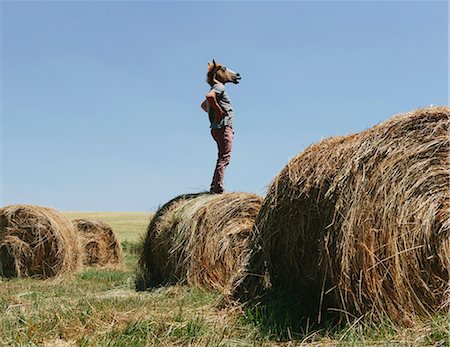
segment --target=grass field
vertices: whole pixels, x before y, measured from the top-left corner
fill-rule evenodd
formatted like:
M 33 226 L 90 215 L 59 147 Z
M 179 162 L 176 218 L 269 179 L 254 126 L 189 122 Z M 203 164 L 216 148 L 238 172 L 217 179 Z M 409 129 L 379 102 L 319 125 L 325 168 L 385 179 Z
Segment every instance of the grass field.
M 138 292 L 134 290 L 135 271 L 138 255 L 133 252 L 125 255 L 125 268 L 118 270 L 111 270 L 88 268 L 71 277 L 58 282 L 49 280 L 43 281 L 24 279 L 0 280 L 0 345 L 49 346 L 249 346 L 309 345 L 314 346 L 449 346 L 449 318 L 443 316 L 418 324 L 414 328 L 398 329 L 388 323 L 375 325 L 362 321 L 339 327 L 328 326 L 315 330 L 307 326 L 295 330 L 288 324 L 272 323 L 271 313 L 263 314 L 258 310 L 247 311 L 239 308 L 231 309 L 219 309 L 220 294 L 182 286 L 171 286 L 159 288 L 151 292 Z M 121 241 L 138 243 L 151 215 L 143 213 L 94 213 L 66 212 L 70 218 L 97 218 L 110 224 L 117 232 Z

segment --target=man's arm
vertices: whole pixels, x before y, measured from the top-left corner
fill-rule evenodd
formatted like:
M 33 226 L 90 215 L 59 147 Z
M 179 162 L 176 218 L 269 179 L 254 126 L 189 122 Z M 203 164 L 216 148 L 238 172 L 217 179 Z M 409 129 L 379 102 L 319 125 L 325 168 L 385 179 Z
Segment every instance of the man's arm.
M 208 112 L 207 107 L 207 100 L 205 99 L 201 105 L 201 108 L 206 112 Z
M 223 117 L 225 115 L 224 112 L 220 106 L 217 101 L 216 93 L 212 90 L 206 94 L 206 99 L 210 106 L 213 107 L 213 108 L 215 112 L 215 118 L 216 122 L 219 122 Z

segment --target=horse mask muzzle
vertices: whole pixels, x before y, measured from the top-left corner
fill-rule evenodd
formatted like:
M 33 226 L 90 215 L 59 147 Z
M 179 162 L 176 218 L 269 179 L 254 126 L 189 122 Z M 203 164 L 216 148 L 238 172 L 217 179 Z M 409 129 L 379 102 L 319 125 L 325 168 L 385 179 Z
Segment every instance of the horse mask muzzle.
M 238 84 L 241 79 L 241 77 L 239 73 L 237 73 L 233 78 L 233 82 L 234 84 Z
M 237 84 L 238 84 L 241 79 L 241 75 L 240 74 L 229 69 L 227 69 L 229 74 L 231 75 L 232 83 Z

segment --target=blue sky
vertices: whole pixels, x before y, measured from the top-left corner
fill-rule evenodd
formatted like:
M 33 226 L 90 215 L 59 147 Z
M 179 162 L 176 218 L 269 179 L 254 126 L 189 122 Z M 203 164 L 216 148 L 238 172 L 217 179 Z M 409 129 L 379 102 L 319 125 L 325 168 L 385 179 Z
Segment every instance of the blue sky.
M 309 145 L 326 137 L 357 132 L 372 126 L 398 113 L 425 106 L 448 104 L 448 5 L 446 1 L 347 1 L 247 2 L 60 1 L 4 1 L 0 3 L 1 25 L 1 205 L 26 203 L 50 206 L 62 210 L 101 211 L 150 211 L 178 194 L 209 189 L 217 151 L 209 132 L 207 118 L 199 106 L 208 90 L 205 78 L 207 63 L 212 57 L 242 74 L 240 85 L 226 85 L 235 109 L 235 138 L 231 163 L 226 172 L 226 190 L 264 194 L 269 183 L 290 159 Z

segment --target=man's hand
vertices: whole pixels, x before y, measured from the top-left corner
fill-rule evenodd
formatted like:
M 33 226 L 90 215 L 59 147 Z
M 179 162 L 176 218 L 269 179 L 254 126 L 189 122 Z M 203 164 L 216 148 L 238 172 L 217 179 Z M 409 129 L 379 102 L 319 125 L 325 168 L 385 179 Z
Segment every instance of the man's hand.
M 218 123 L 225 115 L 225 113 L 220 106 L 217 101 L 216 94 L 214 91 L 210 91 L 206 96 L 206 100 L 209 104 L 214 109 L 215 113 L 215 121 Z
M 201 105 L 201 108 L 206 112 L 208 112 L 207 103 L 208 105 L 206 98 Z

